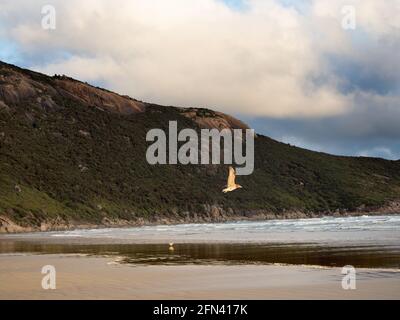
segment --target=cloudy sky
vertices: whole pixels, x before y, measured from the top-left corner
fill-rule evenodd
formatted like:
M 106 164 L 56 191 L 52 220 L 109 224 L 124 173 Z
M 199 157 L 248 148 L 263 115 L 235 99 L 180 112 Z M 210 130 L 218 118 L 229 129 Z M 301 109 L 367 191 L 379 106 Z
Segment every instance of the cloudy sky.
M 207 107 L 232 114 L 246 121 L 259 132 L 279 140 L 310 149 L 338 154 L 382 157 L 400 160 L 400 0 L 141 0 L 17 0 L 0 0 L 0 60 L 50 74 L 66 74 L 138 99 L 167 105 Z M 51 4 L 56 10 L 56 29 L 42 28 L 42 6 Z

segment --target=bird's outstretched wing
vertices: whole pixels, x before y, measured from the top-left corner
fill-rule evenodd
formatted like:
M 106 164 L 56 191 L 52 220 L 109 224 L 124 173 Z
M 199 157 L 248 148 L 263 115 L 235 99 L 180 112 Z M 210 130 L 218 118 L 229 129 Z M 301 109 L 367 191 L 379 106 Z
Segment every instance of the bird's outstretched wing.
M 229 173 L 227 182 L 227 186 L 228 188 L 231 187 L 235 186 L 235 170 L 234 168 L 230 166 L 229 169 Z

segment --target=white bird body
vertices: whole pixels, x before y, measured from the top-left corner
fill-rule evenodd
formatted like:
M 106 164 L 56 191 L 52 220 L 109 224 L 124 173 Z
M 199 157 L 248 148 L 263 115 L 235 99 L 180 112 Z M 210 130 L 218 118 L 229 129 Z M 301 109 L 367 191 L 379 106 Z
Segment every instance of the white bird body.
M 235 179 L 236 175 L 235 174 L 235 170 L 233 167 L 229 167 L 229 173 L 226 188 L 221 191 L 224 193 L 226 193 L 234 191 L 234 190 L 242 188 L 242 186 L 238 184 L 235 183 Z

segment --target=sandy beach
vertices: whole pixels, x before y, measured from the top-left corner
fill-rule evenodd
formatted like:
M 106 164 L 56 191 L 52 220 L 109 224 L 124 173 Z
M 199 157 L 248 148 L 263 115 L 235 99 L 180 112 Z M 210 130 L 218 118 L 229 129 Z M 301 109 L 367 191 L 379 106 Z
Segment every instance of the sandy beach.
M 0 236 L 0 299 L 224 299 L 400 299 L 400 277 L 399 216 L 373 216 L 354 218 L 329 218 L 302 220 L 285 220 L 212 224 L 157 226 L 122 229 L 98 229 Z M 356 266 L 356 290 L 346 290 L 342 289 L 342 267 L 348 265 Z M 44 290 L 41 284 L 44 276 L 41 271 L 45 265 L 54 266 L 56 271 L 56 290 Z M 172 250 L 169 246 L 169 241 L 174 243 Z
M 2 254 L 0 258 L 0 299 L 400 299 L 400 272 L 391 270 L 365 269 L 357 269 L 357 290 L 343 290 L 341 284 L 341 268 L 321 268 L 305 266 L 252 265 L 230 266 L 201 266 L 197 265 L 175 266 L 137 266 L 118 264 L 114 258 L 91 257 L 75 255 L 36 255 Z M 41 270 L 44 265 L 53 265 L 56 269 L 56 290 L 44 290 L 41 286 L 42 277 Z

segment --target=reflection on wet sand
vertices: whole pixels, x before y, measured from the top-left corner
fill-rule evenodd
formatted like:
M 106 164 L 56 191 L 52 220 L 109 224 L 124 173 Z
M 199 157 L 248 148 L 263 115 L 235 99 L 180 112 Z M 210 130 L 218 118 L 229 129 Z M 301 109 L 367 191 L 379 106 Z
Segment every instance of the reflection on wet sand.
M 48 254 L 85 254 L 89 255 L 118 257 L 120 263 L 136 265 L 183 265 L 192 264 L 207 265 L 220 264 L 224 265 L 247 264 L 286 264 L 315 265 L 331 267 L 338 267 L 346 265 L 352 265 L 356 267 L 375 268 L 400 268 L 400 246 L 392 245 L 361 245 L 339 246 L 318 245 L 310 243 L 296 244 L 267 244 L 247 243 L 243 244 L 233 243 L 194 243 L 174 244 L 174 250 L 170 250 L 169 244 L 76 244 L 45 243 L 24 241 L 1 240 L 0 245 L 0 253 L 25 253 Z

